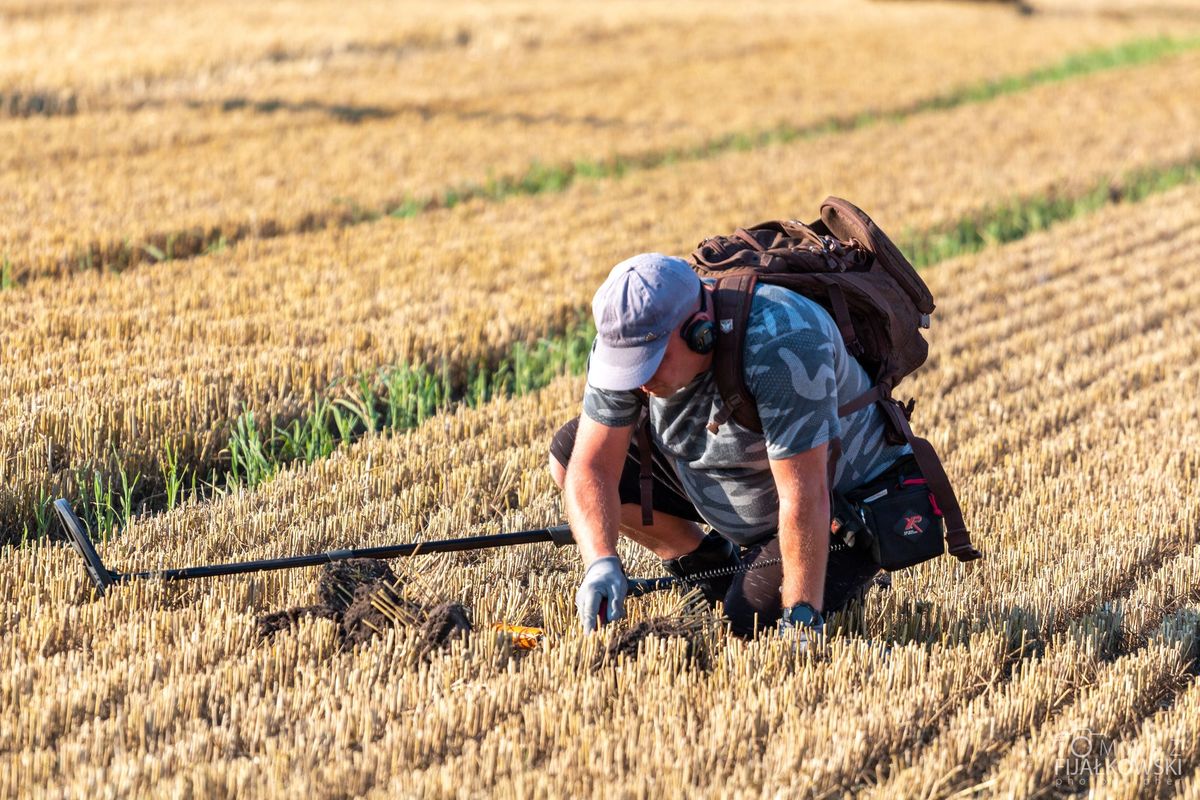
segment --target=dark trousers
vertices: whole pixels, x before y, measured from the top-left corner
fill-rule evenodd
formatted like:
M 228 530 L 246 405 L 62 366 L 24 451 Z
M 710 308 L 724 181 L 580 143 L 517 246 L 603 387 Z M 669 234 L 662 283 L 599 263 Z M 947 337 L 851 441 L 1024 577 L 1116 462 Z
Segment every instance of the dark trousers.
M 782 613 L 780 590 L 783 578 L 782 564 L 776 564 L 736 574 L 724 601 L 725 612 L 736 635 L 747 637 L 774 627 Z M 880 568 L 853 551 L 834 549 L 829 552 L 822 609 L 826 614 L 841 610 L 852 600 L 860 596 Z M 653 510 L 700 523 L 704 521 L 693 503 L 686 497 L 669 462 L 652 442 Z M 633 436 L 619 484 L 619 496 L 622 504 L 640 504 L 639 480 L 641 455 Z M 564 425 L 554 436 L 550 448 L 552 456 L 565 468 L 573 449 L 578 422 L 576 417 Z M 743 565 L 780 558 L 779 538 L 772 534 L 742 551 Z

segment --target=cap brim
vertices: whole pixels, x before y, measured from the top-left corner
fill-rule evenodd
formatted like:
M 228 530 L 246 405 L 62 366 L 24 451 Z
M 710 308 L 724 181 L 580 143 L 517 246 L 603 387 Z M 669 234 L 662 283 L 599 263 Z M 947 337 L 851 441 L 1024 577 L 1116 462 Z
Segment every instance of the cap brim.
M 612 391 L 628 391 L 641 387 L 654 375 L 662 361 L 668 344 L 668 336 L 637 346 L 615 347 L 606 346 L 599 339 L 595 340 L 588 367 L 588 383 L 595 388 Z

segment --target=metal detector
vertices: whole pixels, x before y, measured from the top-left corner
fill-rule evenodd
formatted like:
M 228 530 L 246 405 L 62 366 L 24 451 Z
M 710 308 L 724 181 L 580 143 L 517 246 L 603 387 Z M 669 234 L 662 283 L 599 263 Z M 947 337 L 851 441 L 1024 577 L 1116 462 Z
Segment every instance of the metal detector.
M 321 553 L 280 558 L 171 569 L 122 573 L 107 569 L 93 545 L 85 527 L 66 499 L 59 499 L 53 502 L 53 507 L 74 548 L 83 559 L 89 576 L 101 595 L 112 585 L 139 579 L 181 580 L 313 566 L 358 558 L 381 559 L 408 557 L 421 554 L 487 549 L 522 544 L 550 542 L 559 547 L 575 544 L 568 524 L 517 532 L 367 548 L 335 550 Z
M 121 573 L 107 569 L 94 547 L 86 528 L 66 499 L 54 500 L 53 507 L 74 548 L 84 560 L 86 569 L 99 594 L 103 594 L 111 586 L 133 580 L 155 579 L 171 581 L 268 571 L 320 565 L 357 558 L 382 559 L 408 557 L 433 553 L 466 551 L 535 543 L 550 542 L 559 547 L 575 544 L 569 525 L 561 525 L 516 532 L 366 548 L 333 550 L 321 553 L 289 557 L 170 569 Z M 686 588 L 703 580 L 761 568 L 779 563 L 780 559 L 770 559 L 753 564 L 712 570 L 687 577 L 632 578 L 628 579 L 628 597 L 636 597 L 677 587 Z

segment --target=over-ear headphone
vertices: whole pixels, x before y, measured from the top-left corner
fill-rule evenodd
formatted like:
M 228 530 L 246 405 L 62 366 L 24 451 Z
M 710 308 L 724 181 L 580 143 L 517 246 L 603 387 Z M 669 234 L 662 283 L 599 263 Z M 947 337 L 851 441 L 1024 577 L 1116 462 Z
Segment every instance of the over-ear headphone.
M 690 350 L 699 354 L 707 354 L 712 352 L 715 346 L 715 326 L 713 321 L 701 317 L 707 310 L 706 290 L 702 282 L 700 289 L 700 309 L 685 321 L 680 333 Z

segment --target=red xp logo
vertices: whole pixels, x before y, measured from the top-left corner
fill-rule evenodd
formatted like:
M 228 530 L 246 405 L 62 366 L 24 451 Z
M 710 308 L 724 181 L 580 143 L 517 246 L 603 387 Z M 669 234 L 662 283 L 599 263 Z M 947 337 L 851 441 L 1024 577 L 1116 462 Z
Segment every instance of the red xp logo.
M 923 520 L 923 516 L 919 515 L 914 515 L 910 516 L 905 516 L 905 527 L 902 533 L 904 535 L 916 535 L 924 532 L 921 526 Z

